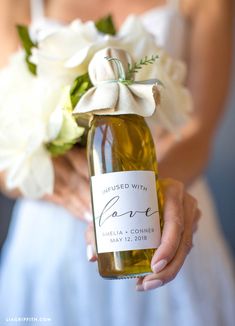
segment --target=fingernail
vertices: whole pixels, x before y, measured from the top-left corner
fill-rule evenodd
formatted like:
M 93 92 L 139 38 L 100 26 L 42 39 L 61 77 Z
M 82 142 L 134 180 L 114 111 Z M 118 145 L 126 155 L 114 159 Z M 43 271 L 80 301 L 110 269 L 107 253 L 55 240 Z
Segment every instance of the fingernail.
M 90 243 L 88 246 L 87 244 L 86 252 L 88 261 L 91 261 L 95 255 L 93 248 L 93 247 Z
M 144 291 L 144 288 L 142 284 L 137 284 L 136 286 L 136 290 L 139 291 Z
M 164 269 L 167 264 L 167 260 L 165 259 L 163 259 L 161 260 L 152 266 L 152 269 L 154 273 L 158 273 Z
M 163 284 L 164 283 L 160 280 L 151 280 L 149 281 L 145 281 L 143 284 L 144 289 L 145 291 L 150 290 L 152 290 L 162 286 Z
M 88 222 L 92 222 L 93 221 L 93 217 L 91 213 L 89 212 L 85 212 L 84 215 L 85 220 Z

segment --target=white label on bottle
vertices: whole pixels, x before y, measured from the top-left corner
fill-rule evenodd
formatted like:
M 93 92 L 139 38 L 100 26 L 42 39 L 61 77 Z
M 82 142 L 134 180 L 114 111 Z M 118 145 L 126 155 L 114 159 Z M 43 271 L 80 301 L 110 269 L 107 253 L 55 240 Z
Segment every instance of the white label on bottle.
M 151 171 L 125 171 L 123 172 L 117 172 L 98 175 L 91 178 L 93 199 L 93 206 L 95 221 L 97 247 L 98 253 L 112 252 L 144 249 L 157 248 L 160 243 L 160 227 L 158 203 L 157 197 L 155 173 Z

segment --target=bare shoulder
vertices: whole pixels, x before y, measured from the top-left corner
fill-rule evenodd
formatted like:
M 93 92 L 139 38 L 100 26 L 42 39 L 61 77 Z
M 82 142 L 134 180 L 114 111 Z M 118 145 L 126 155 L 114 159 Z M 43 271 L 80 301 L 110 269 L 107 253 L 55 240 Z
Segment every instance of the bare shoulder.
M 217 16 L 224 17 L 228 17 L 233 18 L 234 0 L 181 0 L 181 5 L 183 14 L 189 18 L 193 19 L 202 13 L 209 14 L 207 15 L 211 14 L 208 18 L 208 19 L 212 18 L 214 14 Z

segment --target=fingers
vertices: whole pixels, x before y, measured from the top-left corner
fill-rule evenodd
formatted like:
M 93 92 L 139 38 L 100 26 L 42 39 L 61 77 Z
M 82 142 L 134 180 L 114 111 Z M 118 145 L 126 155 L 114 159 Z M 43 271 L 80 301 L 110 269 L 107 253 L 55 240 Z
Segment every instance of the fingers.
M 64 156 L 65 157 L 59 157 L 54 160 L 55 179 L 54 194 L 46 197 L 46 199 L 60 205 L 64 207 L 74 216 L 82 220 L 89 222 L 92 220 L 91 211 L 90 190 L 89 181 L 76 171 L 68 159 Z
M 164 225 L 161 241 L 161 243 L 158 249 L 155 253 L 152 260 L 152 270 L 156 273 L 160 272 L 174 257 L 178 248 L 184 229 L 183 203 L 184 193 L 184 189 L 183 185 L 179 182 L 173 181 L 169 179 L 160 184 L 163 195 L 164 201 L 163 213 Z
M 86 205 L 84 203 L 81 199 L 78 199 L 79 193 L 77 197 L 76 194 L 77 193 L 74 194 L 69 192 L 68 194 L 64 196 L 64 202 L 63 204 L 66 209 L 75 217 L 87 222 L 90 222 L 91 216 L 89 213 L 89 207 Z
M 79 198 L 83 204 L 86 208 L 86 211 L 91 213 L 91 205 L 90 188 L 90 184 L 88 180 L 82 177 L 77 177 L 76 184 L 76 191 L 74 192 L 74 196 L 77 200 Z
M 178 248 L 176 254 L 174 258 L 165 268 L 165 269 L 158 273 L 151 275 L 144 280 L 144 282 L 152 279 L 159 280 L 163 283 L 161 285 L 165 284 L 173 280 L 176 276 L 182 266 L 184 262 L 186 257 L 192 248 L 193 246 L 192 240 L 193 232 L 193 222 L 196 210 L 197 209 L 196 202 L 189 194 L 185 194 L 184 206 L 185 224 L 184 231 Z
M 195 233 L 197 231 L 198 227 L 198 223 L 201 217 L 202 213 L 200 209 L 198 208 L 197 207 L 195 215 L 195 219 L 193 223 L 193 233 Z
M 193 245 L 192 242 L 193 233 L 196 227 L 201 214 L 201 213 L 197 206 L 197 201 L 190 195 L 183 191 L 183 199 L 180 192 L 178 198 L 169 184 L 164 184 L 168 188 L 165 192 L 165 201 L 170 203 L 164 205 L 164 218 L 171 220 L 164 225 L 163 235 L 161 244 L 159 248 L 156 252 L 152 260 L 152 268 L 154 273 L 138 280 L 136 289 L 140 291 L 155 289 L 171 281 L 176 277 Z M 169 181 L 176 190 L 181 188 L 179 184 L 171 183 L 174 181 Z M 169 227 L 172 223 L 172 222 L 180 225 L 180 227 Z M 182 219 L 179 215 L 181 214 L 181 209 L 176 209 L 177 206 L 181 206 L 182 210 Z M 175 219 L 183 222 L 183 228 L 180 223 L 176 223 Z M 174 197 L 175 199 L 174 206 L 171 201 Z M 172 232 L 178 232 L 178 236 L 172 234 Z M 173 239 L 177 241 L 175 245 L 172 243 Z M 168 217 L 167 214 L 173 215 Z M 170 211 L 169 208 L 173 207 Z
M 61 189 L 62 195 L 64 197 L 64 201 L 66 206 L 70 211 L 73 210 L 73 215 L 77 217 L 81 217 L 86 219 L 88 222 L 92 220 L 91 215 L 90 189 L 89 182 L 83 178 L 82 178 L 75 174 L 74 177 L 74 182 L 76 182 L 76 187 L 72 187 L 72 186 Z
M 87 181 L 82 178 L 81 178 L 77 180 L 77 188 L 71 188 L 65 185 L 64 185 L 57 189 L 57 195 L 63 200 L 62 205 L 68 210 L 69 210 L 72 215 L 76 217 L 86 221 L 89 222 L 92 220 L 90 202 L 90 191 L 88 181 Z
M 191 249 L 193 245 L 192 244 L 192 224 L 190 225 L 185 225 L 185 231 L 182 238 L 178 249 L 176 254 L 174 258 L 161 272 L 154 274 L 149 275 L 145 277 L 140 281 L 139 281 L 137 289 L 144 291 L 149 290 L 155 289 L 173 280 L 176 276 L 182 266 L 187 255 Z
M 74 148 L 65 154 L 70 163 L 73 167 L 76 172 L 84 178 L 88 180 L 89 180 L 88 163 L 87 164 L 86 150 L 84 149 L 79 148 Z
M 88 261 L 93 262 L 97 260 L 96 246 L 95 241 L 95 237 L 93 223 L 90 223 L 87 228 L 85 236 L 86 237 L 87 247 L 87 257 Z

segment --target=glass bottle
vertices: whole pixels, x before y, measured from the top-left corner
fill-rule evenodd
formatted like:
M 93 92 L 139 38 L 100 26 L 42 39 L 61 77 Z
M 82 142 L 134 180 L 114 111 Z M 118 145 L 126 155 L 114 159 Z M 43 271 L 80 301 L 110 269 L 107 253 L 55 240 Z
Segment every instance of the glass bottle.
M 124 114 L 122 115 L 94 115 L 88 134 L 87 152 L 89 169 L 91 178 L 91 193 L 99 272 L 102 277 L 110 279 L 137 277 L 151 273 L 151 259 L 160 242 L 162 201 L 158 185 L 158 171 L 154 143 L 148 126 L 143 117 L 132 114 Z

